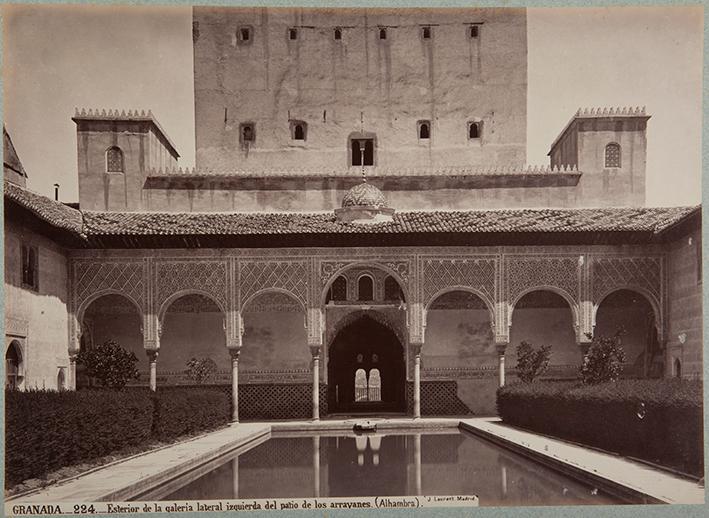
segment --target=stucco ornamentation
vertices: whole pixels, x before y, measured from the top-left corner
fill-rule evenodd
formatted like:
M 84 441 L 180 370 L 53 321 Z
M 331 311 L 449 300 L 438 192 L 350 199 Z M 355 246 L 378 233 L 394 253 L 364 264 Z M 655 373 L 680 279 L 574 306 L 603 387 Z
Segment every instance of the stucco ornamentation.
M 239 265 L 240 281 L 240 294 L 241 308 L 257 292 L 270 289 L 283 290 L 291 294 L 306 307 L 309 282 L 309 264 L 308 260 L 296 261 L 265 261 L 240 261 Z
M 511 255 L 506 257 L 506 282 L 507 300 L 509 304 L 515 304 L 522 294 L 532 289 L 547 289 L 558 290 L 570 297 L 574 304 L 578 304 L 581 280 L 581 269 L 579 263 L 578 256 L 524 255 Z M 573 312 L 577 309 L 572 307 Z
M 484 295 L 484 301 L 489 307 L 493 307 L 496 299 L 496 286 L 497 258 L 488 256 L 462 256 L 451 258 L 427 258 L 423 260 L 423 298 L 424 304 L 428 305 L 436 294 L 450 287 L 468 287 Z
M 164 302 L 178 292 L 185 292 L 206 293 L 210 295 L 223 311 L 227 306 L 227 295 L 226 284 L 227 270 L 225 261 L 194 260 L 196 261 L 164 261 L 156 262 L 156 274 L 157 292 L 156 301 L 158 309 Z
M 101 292 L 114 292 L 126 295 L 138 304 L 142 312 L 144 308 L 145 280 L 143 274 L 143 266 L 142 261 L 115 261 L 104 260 L 100 261 L 75 261 L 73 271 L 74 303 L 76 308 L 81 308 L 88 299 Z

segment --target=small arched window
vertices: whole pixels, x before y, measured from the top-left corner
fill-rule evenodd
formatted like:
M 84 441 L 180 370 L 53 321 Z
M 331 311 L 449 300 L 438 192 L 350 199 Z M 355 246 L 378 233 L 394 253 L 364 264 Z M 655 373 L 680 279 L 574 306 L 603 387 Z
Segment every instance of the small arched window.
M 304 121 L 296 120 L 292 120 L 291 123 L 291 139 L 299 141 L 305 141 L 307 138 L 307 125 Z
M 38 289 L 38 252 L 36 247 L 23 244 L 21 250 L 22 258 L 21 256 L 22 266 L 22 282 L 24 287 L 37 291 Z
M 418 133 L 419 139 L 430 139 L 430 122 L 428 121 L 419 121 L 418 126 Z
M 403 301 L 404 297 L 400 286 L 398 282 L 391 276 L 386 276 L 384 283 L 384 297 L 385 301 Z
M 682 375 L 681 370 L 681 363 L 679 359 L 675 359 L 674 364 L 674 376 L 677 378 L 681 378 Z
M 373 301 L 373 280 L 370 276 L 366 275 L 362 275 L 358 281 L 358 301 Z
M 382 40 L 386 40 L 387 38 L 387 32 L 386 28 L 380 28 L 379 31 L 379 39 Z
M 369 372 L 368 389 L 368 401 L 376 402 L 381 401 L 381 378 L 379 369 L 375 368 Z
M 63 368 L 59 368 L 57 379 L 57 390 L 61 391 L 66 389 L 65 369 Z
M 422 40 L 423 39 L 431 39 L 432 34 L 432 30 L 431 27 L 423 27 L 421 33 Z
M 12 341 L 6 353 L 6 388 L 13 390 L 19 388 L 23 376 L 22 367 L 22 356 L 18 341 Z
M 106 152 L 106 171 L 110 173 L 111 172 L 124 173 L 124 156 L 122 150 L 118 147 L 114 147 L 109 148 Z
M 482 122 L 473 121 L 468 123 L 468 139 L 478 139 L 481 137 L 482 127 Z
M 342 29 L 338 27 L 339 28 L 335 28 L 334 33 L 334 39 L 337 40 L 341 40 L 342 38 Z
M 338 276 L 332 284 L 329 291 L 326 303 L 333 301 L 343 301 L 347 300 L 347 279 L 343 276 Z
M 363 401 L 367 401 L 368 397 L 367 378 L 366 373 L 364 369 L 357 369 L 355 373 L 354 387 L 355 387 L 355 402 Z
M 621 167 L 621 148 L 619 144 L 615 143 L 608 143 L 605 148 L 605 168 L 617 168 Z

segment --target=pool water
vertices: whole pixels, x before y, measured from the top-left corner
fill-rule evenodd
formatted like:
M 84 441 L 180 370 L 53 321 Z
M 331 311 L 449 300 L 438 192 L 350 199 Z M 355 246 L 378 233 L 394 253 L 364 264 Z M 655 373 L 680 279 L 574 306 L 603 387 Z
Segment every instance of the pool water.
M 463 431 L 452 429 L 443 433 L 371 434 L 364 435 L 344 434 L 274 435 L 269 439 L 247 451 L 228 455 L 213 463 L 209 471 L 185 476 L 163 488 L 141 496 L 140 500 L 194 500 L 317 497 L 432 495 L 478 495 L 480 506 L 509 506 L 611 504 L 623 503 L 611 496 L 524 457 Z

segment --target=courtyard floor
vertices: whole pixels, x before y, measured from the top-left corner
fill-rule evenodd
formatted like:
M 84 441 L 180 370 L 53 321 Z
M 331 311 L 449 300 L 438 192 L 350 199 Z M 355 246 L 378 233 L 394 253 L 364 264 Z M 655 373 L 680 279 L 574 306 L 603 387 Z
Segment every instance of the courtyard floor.
M 651 502 L 695 504 L 704 503 L 704 487 L 693 481 L 639 462 L 502 425 L 498 418 L 426 418 L 415 420 L 408 418 L 354 418 L 338 420 L 273 422 L 265 423 L 240 423 L 157 451 L 147 452 L 63 482 L 23 495 L 19 495 L 8 500 L 22 503 L 61 502 L 126 501 L 144 491 L 231 451 L 249 448 L 267 439 L 271 432 L 324 431 L 351 431 L 354 423 L 368 421 L 377 424 L 377 430 L 409 430 L 459 427 L 565 472 L 582 478 L 598 487 L 622 492 L 637 500 Z

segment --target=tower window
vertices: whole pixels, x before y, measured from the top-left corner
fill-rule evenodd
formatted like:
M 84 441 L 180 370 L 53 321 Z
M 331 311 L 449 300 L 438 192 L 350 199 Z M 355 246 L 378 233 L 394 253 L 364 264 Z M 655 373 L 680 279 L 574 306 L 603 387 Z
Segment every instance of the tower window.
M 337 40 L 341 40 L 342 38 L 342 29 L 340 28 L 335 28 L 334 31 L 334 39 Z
M 121 149 L 117 147 L 110 147 L 106 152 L 106 172 L 117 172 L 121 173 L 124 172 L 124 158 L 123 153 Z
M 479 26 L 477 25 L 473 25 L 469 27 L 469 37 L 472 39 L 477 39 L 479 36 Z
M 609 143 L 605 148 L 605 168 L 617 168 L 621 167 L 621 148 L 619 144 L 615 143 Z
M 477 139 L 481 138 L 482 128 L 482 122 L 477 121 L 473 121 L 468 123 L 468 139 Z
M 21 250 L 22 258 L 21 256 L 22 264 L 22 283 L 24 287 L 37 291 L 38 289 L 38 255 L 37 248 L 29 245 L 22 245 Z
M 379 39 L 382 40 L 386 40 L 387 38 L 387 29 L 385 28 L 380 28 L 379 31 Z
M 237 42 L 241 44 L 250 44 L 252 40 L 252 28 L 248 26 L 240 26 L 237 31 Z
M 418 139 L 425 140 L 430 139 L 430 121 L 418 121 Z
M 362 275 L 358 281 L 358 301 L 373 301 L 373 280 L 370 276 L 366 275 Z
M 240 126 L 240 137 L 241 143 L 247 145 L 255 142 L 255 125 L 252 123 L 242 123 Z
M 374 139 L 370 138 L 353 138 L 351 141 L 351 166 L 374 166 Z
M 291 40 L 296 40 L 298 37 L 298 30 L 295 28 L 289 28 L 288 32 L 290 41 Z
M 304 121 L 294 120 L 290 122 L 291 136 L 292 140 L 303 141 L 307 140 L 307 125 Z
M 422 38 L 425 39 L 431 39 L 432 35 L 432 31 L 431 27 L 423 27 L 421 33 Z

